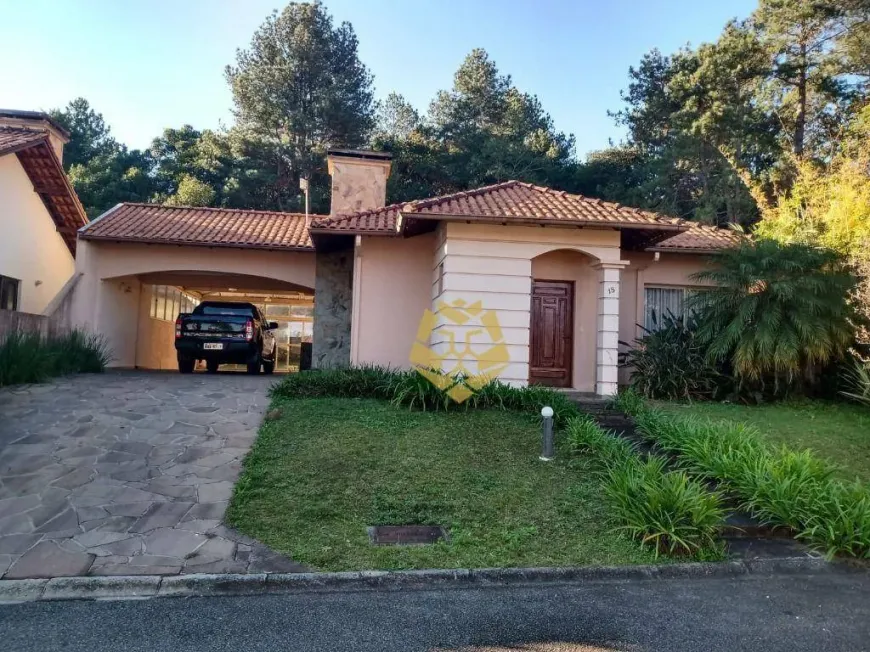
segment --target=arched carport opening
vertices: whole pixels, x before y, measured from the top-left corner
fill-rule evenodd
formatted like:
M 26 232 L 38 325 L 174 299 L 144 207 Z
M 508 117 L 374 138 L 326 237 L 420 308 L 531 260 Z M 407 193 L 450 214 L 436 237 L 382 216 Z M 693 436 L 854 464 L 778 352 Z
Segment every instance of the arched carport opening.
M 277 341 L 276 372 L 298 371 L 301 361 L 303 344 L 312 342 L 314 288 L 278 279 L 251 275 L 197 270 L 166 270 L 138 275 L 139 295 L 135 340 L 135 367 L 145 369 L 173 369 L 177 366 L 174 346 L 174 322 L 178 314 L 192 311 L 201 301 L 223 301 L 251 303 L 259 307 L 268 320 L 276 322 L 279 327 L 273 331 Z
M 269 320 L 278 321 L 281 327 L 276 334 L 282 342 L 280 369 L 292 369 L 297 362 L 300 342 L 312 340 L 315 273 L 315 255 L 313 250 L 291 251 L 184 244 L 173 245 L 126 241 L 122 242 L 80 239 L 77 266 L 79 280 L 73 292 L 71 304 L 71 324 L 103 336 L 113 355 L 111 366 L 150 369 L 177 369 L 177 361 L 174 346 L 174 321 L 180 312 L 188 311 L 203 300 L 245 301 L 259 305 Z

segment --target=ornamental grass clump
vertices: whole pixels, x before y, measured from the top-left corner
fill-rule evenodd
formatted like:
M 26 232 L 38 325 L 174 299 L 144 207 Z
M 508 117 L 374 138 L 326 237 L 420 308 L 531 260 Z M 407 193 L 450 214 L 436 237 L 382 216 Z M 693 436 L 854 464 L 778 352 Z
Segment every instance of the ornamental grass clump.
M 0 342 L 0 386 L 19 384 L 44 382 L 53 377 L 77 373 L 98 373 L 103 371 L 111 359 L 111 353 L 102 337 L 76 330 L 64 334 L 46 337 L 33 333 L 11 333 Z
M 370 365 L 365 365 L 349 368 L 333 368 L 305 371 L 285 375 L 281 381 L 272 388 L 272 395 L 290 398 L 314 398 L 323 397 L 346 398 L 372 398 L 389 399 L 388 389 L 390 380 L 397 372 L 385 367 Z
M 580 455 L 594 455 L 599 463 L 605 468 L 610 468 L 623 464 L 637 456 L 636 448 L 631 442 L 603 429 L 588 415 L 582 415 L 569 419 L 566 426 L 566 437 L 569 448 L 572 453 Z
M 681 470 L 667 472 L 665 460 L 655 456 L 641 460 L 633 443 L 602 429 L 589 415 L 582 415 L 569 420 L 566 426 L 566 436 L 569 447 L 574 454 L 591 455 L 600 467 L 605 497 L 610 508 L 610 516 L 617 530 L 653 548 L 656 555 L 691 556 L 717 549 L 716 540 L 724 519 L 721 496 Z
M 286 375 L 272 390 L 272 395 L 288 398 L 309 398 L 324 397 L 347 398 L 369 398 L 389 401 L 394 405 L 425 411 L 488 409 L 519 411 L 538 415 L 543 406 L 553 407 L 555 424 L 563 425 L 569 417 L 579 414 L 577 407 L 564 395 L 549 388 L 536 386 L 526 387 L 514 387 L 495 379 L 481 383 L 475 380 L 472 394 L 463 402 L 454 401 L 446 390 L 457 383 L 465 383 L 471 380 L 468 376 L 447 374 L 438 370 L 430 370 L 428 378 L 414 370 L 398 370 L 376 366 L 357 366 L 353 367 L 306 371 Z
M 863 483 L 844 484 L 833 477 L 836 467 L 807 450 L 794 451 L 787 447 L 773 448 L 767 445 L 753 428 L 738 423 L 668 415 L 647 405 L 635 393 L 629 392 L 618 398 L 617 405 L 633 417 L 642 436 L 676 455 L 681 466 L 694 475 L 718 482 L 722 490 L 731 495 L 750 513 L 769 526 L 786 528 L 830 557 L 841 555 L 870 558 L 870 487 Z
M 650 457 L 643 461 L 633 458 L 610 466 L 605 474 L 604 492 L 614 518 L 619 524 L 616 529 L 652 547 L 656 555 L 664 553 L 676 556 L 690 556 L 707 549 L 714 549 L 724 517 L 720 493 L 711 491 L 683 471 L 665 471 L 666 461 L 658 457 Z

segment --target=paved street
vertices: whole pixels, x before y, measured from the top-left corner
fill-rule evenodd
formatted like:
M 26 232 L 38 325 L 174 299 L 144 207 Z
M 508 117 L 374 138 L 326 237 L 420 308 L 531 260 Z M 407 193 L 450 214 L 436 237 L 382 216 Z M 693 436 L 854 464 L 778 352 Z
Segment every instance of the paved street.
M 234 372 L 216 375 L 109 371 L 104 374 L 75 376 L 47 384 L 0 390 L 0 573 L 5 579 L 78 575 L 116 575 L 226 572 L 295 571 L 300 567 L 220 524 L 242 460 L 252 444 L 268 402 L 267 391 L 273 379 Z
M 172 598 L 118 602 L 44 602 L 0 606 L 0 638 L 4 648 L 21 652 L 124 652 L 321 651 L 377 652 L 534 650 L 544 652 L 582 652 L 610 650 L 800 652 L 858 651 L 870 649 L 870 579 L 867 574 L 828 573 L 803 576 L 746 576 L 735 579 L 708 579 L 590 582 L 573 585 L 388 592 L 318 593 L 246 597 Z

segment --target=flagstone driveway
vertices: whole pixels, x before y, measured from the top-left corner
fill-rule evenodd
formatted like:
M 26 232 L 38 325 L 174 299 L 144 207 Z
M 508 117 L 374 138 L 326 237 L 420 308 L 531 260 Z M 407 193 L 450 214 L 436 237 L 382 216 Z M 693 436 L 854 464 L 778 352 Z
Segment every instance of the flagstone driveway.
M 108 575 L 245 572 L 289 572 L 304 570 L 299 565 L 223 525 L 222 520 L 242 459 L 252 444 L 268 402 L 269 377 L 231 373 L 215 375 L 109 371 L 104 374 L 74 376 L 47 384 L 0 390 L 0 574 L 4 579 L 82 575 Z

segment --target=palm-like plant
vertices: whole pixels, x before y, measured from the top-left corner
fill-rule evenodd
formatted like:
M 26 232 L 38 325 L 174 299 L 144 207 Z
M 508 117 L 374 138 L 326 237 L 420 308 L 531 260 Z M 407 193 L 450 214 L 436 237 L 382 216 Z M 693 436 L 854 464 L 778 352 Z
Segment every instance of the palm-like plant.
M 803 379 L 811 382 L 819 367 L 843 355 L 855 338 L 857 313 L 850 299 L 858 281 L 843 257 L 833 251 L 800 244 L 783 244 L 770 239 L 747 242 L 719 254 L 714 266 L 695 275 L 696 280 L 712 282 L 712 290 L 697 294 L 695 308 L 701 315 L 698 336 L 709 344 L 709 354 L 713 359 L 728 361 L 739 379 L 758 382 L 772 376 L 778 388 L 784 381 L 787 387 Z

